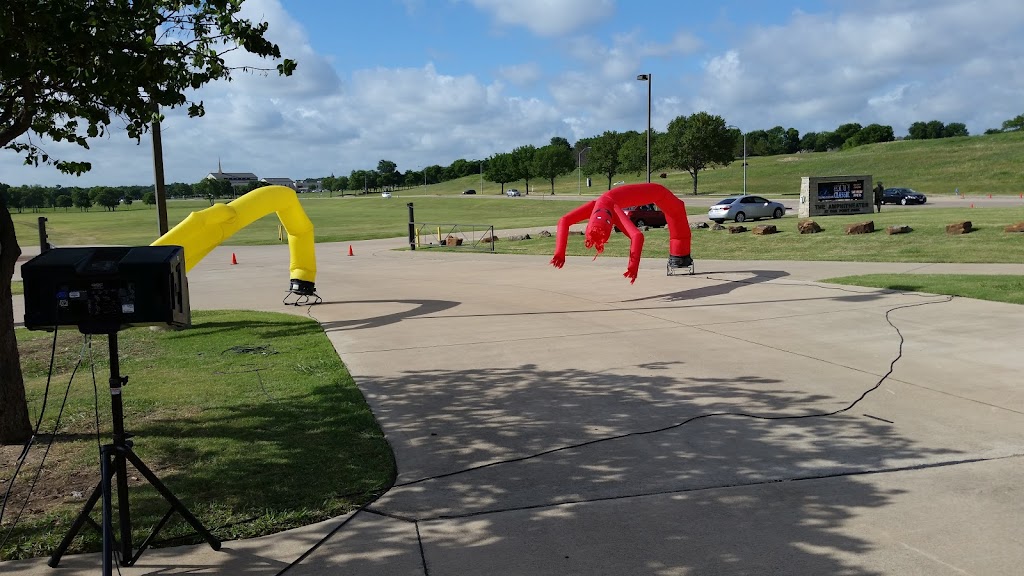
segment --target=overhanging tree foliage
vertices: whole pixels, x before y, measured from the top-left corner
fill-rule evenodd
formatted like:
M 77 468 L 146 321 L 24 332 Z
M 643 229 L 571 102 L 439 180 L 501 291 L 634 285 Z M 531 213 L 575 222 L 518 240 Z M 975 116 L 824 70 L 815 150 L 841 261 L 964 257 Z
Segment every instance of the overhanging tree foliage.
M 68 0 L 42 4 L 23 0 L 0 0 L 0 137 L 0 148 L 24 155 L 26 164 L 48 164 L 65 173 L 80 174 L 92 168 L 89 162 L 55 158 L 42 149 L 43 140 L 66 141 L 88 148 L 88 139 L 105 135 L 115 118 L 131 138 L 139 140 L 159 114 L 159 107 L 187 107 L 189 117 L 203 116 L 203 102 L 189 101 L 188 93 L 214 80 L 227 79 L 238 70 L 225 62 L 225 54 L 240 49 L 264 58 L 281 59 L 280 48 L 265 38 L 268 24 L 238 17 L 244 0 L 166 0 L 106 1 Z M 31 433 L 14 327 L 11 285 L 15 264 L 21 253 L 6 202 L 0 194 L 0 443 L 24 442 Z M 297 64 L 286 58 L 275 66 L 278 74 L 290 76 Z

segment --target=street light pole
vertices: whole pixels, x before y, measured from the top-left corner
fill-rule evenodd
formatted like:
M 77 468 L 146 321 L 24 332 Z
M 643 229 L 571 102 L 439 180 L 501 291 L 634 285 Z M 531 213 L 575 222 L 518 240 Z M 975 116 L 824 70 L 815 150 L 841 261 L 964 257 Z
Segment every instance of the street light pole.
M 647 164 L 646 168 L 647 174 L 646 182 L 651 183 L 651 92 L 652 74 L 641 74 L 637 76 L 637 81 L 646 81 L 648 90 L 647 117 L 647 133 L 646 142 Z
M 590 145 L 579 151 L 578 158 L 578 196 L 581 195 L 581 162 L 582 154 L 591 148 Z
M 747 193 L 747 138 L 746 133 L 742 131 L 739 127 L 732 125 L 727 125 L 727 128 L 732 128 L 738 130 L 740 130 L 743 137 L 743 194 L 746 195 Z
M 747 193 L 747 139 L 745 131 L 743 134 L 743 194 L 746 195 Z

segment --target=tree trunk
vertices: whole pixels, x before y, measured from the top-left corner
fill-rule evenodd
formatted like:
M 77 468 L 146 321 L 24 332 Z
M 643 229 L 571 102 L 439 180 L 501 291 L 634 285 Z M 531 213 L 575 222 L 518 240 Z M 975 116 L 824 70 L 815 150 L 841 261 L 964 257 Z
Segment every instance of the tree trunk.
M 2 197 L 0 197 L 0 444 L 16 444 L 25 442 L 30 437 L 32 429 L 29 419 L 23 378 L 14 327 L 13 302 L 11 283 L 17 260 L 21 253 L 16 237 L 12 218 Z
M 698 182 L 697 171 L 691 171 L 690 173 L 692 177 L 693 193 L 696 196 L 698 193 Z

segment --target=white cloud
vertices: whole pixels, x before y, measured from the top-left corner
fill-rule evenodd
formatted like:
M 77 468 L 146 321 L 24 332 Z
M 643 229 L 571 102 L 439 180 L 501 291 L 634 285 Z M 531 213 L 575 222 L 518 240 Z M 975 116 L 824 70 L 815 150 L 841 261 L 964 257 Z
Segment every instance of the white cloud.
M 542 71 L 539 65 L 531 62 L 522 64 L 500 67 L 498 71 L 499 76 L 511 83 L 518 86 L 530 86 L 537 82 L 542 76 Z
M 845 121 L 889 123 L 901 135 L 913 120 L 965 121 L 974 134 L 993 124 L 987 111 L 998 108 L 997 117 L 1005 117 L 1018 107 L 1024 87 L 1020 72 L 1021 28 L 1024 23 L 1024 8 L 1016 1 L 994 0 L 981 7 L 977 2 L 925 1 L 868 4 L 848 2 L 851 11 L 839 14 L 809 14 L 798 12 L 783 26 L 753 28 L 744 42 L 707 59 L 699 93 L 692 100 L 695 109 L 705 109 L 728 116 L 729 120 L 751 129 L 768 128 L 777 124 L 800 127 L 804 131 L 830 129 Z
M 615 7 L 614 0 L 467 0 L 479 9 L 493 14 L 494 19 L 501 25 L 524 26 L 538 36 L 560 36 L 577 30 L 589 24 L 601 21 L 613 14 Z
M 653 42 L 645 39 L 639 32 L 624 33 L 614 35 L 610 45 L 605 45 L 593 37 L 585 35 L 571 39 L 568 44 L 568 54 L 591 68 L 599 70 L 604 79 L 611 81 L 620 81 L 644 72 L 647 61 L 652 58 L 667 59 L 690 55 L 700 48 L 701 41 L 686 31 L 678 31 L 671 41 L 664 43 Z

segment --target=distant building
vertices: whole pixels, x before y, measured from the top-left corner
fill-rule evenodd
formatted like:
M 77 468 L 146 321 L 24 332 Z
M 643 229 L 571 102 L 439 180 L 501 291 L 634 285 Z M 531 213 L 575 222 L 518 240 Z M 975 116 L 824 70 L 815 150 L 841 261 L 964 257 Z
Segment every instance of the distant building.
M 218 171 L 210 173 L 206 176 L 207 179 L 222 180 L 230 182 L 233 187 L 240 188 L 247 187 L 250 183 L 259 183 L 259 179 L 254 173 L 230 173 L 222 171 L 220 160 L 218 160 Z
M 268 185 L 275 185 L 284 186 L 292 189 L 297 191 L 297 184 L 293 179 L 289 178 L 263 178 L 259 181 Z
M 295 188 L 297 192 L 308 192 L 320 190 L 322 186 L 322 181 L 319 179 L 306 178 L 308 179 L 299 180 L 295 182 L 296 187 Z

